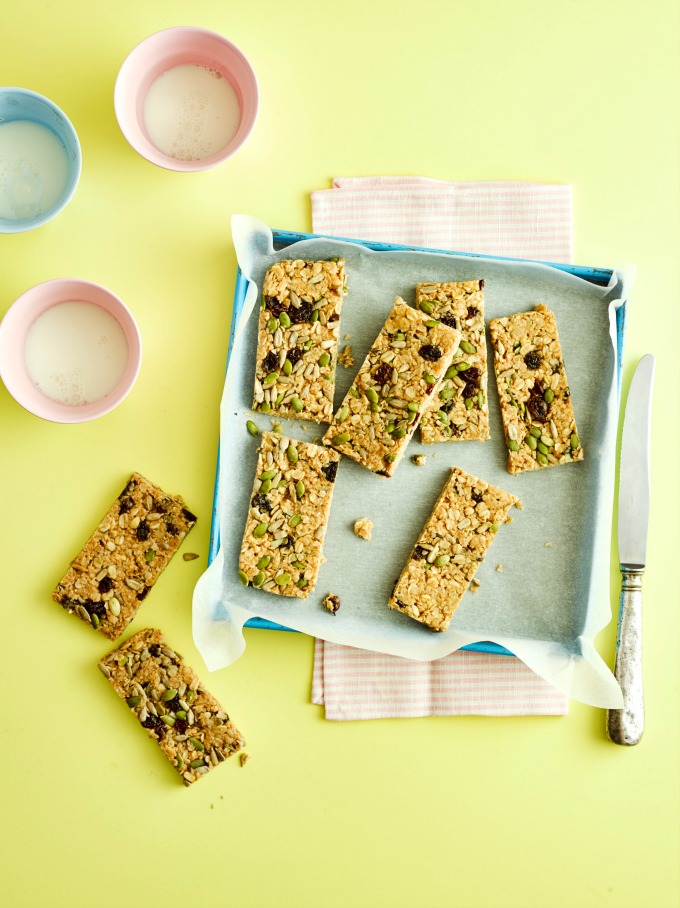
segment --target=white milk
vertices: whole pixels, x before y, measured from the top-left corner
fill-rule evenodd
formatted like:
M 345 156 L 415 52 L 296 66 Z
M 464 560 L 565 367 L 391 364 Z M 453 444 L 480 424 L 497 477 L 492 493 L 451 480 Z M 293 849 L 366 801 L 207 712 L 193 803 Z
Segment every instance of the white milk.
M 46 127 L 29 121 L 16 120 L 0 124 L 0 218 L 11 220 L 22 220 L 34 218 L 52 209 L 65 193 L 69 177 L 69 167 L 66 149 L 54 133 Z
M 25 341 L 24 356 L 28 374 L 36 386 L 45 396 L 65 404 L 76 406 L 102 399 L 114 389 L 124 374 L 128 358 L 128 348 L 124 332 L 115 318 L 97 305 L 76 301 L 57 304 L 38 317 L 29 330 Z
M 143 120 L 149 138 L 159 151 L 173 158 L 187 161 L 204 159 L 223 149 L 236 134 L 240 119 L 240 106 L 234 90 L 227 79 L 215 70 L 202 66 L 187 64 L 170 69 L 153 82 L 146 96 L 143 111 Z

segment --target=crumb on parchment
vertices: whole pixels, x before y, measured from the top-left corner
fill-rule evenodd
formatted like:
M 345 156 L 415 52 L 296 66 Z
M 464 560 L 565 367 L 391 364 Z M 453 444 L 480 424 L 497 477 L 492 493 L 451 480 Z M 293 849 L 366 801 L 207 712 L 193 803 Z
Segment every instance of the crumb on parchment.
M 426 454 L 419 454 L 411 456 L 411 462 L 418 466 L 424 466 L 426 462 Z
M 496 571 L 498 572 L 502 572 L 503 570 L 503 566 L 502 564 L 498 564 L 496 567 Z
M 373 523 L 370 519 L 363 517 L 365 518 L 359 518 L 354 524 L 354 534 L 365 540 L 370 541 L 372 537 L 371 535 L 373 527 Z
M 343 367 L 348 368 L 352 367 L 355 363 L 355 360 L 353 356 L 352 347 L 350 344 L 346 344 L 340 354 L 338 354 L 337 360 Z
M 244 752 L 240 754 L 240 764 L 243 768 L 246 764 L 250 759 L 252 754 Z
M 331 614 L 335 615 L 340 607 L 340 599 L 337 595 L 333 593 L 329 593 L 323 600 L 323 605 Z

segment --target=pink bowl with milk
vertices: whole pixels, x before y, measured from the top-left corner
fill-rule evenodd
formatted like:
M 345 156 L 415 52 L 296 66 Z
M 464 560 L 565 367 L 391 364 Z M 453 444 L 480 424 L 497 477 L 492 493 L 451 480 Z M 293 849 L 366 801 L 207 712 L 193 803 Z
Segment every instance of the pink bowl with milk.
M 98 284 L 78 279 L 56 279 L 37 285 L 26 292 L 13 303 L 0 324 L 0 375 L 8 391 L 22 407 L 41 418 L 58 423 L 81 423 L 97 418 L 111 411 L 125 398 L 135 383 L 141 364 L 142 346 L 139 330 L 130 309 L 114 294 Z
M 151 35 L 134 48 L 121 66 L 114 90 L 114 107 L 120 128 L 128 142 L 142 157 L 163 168 L 185 172 L 204 170 L 223 162 L 241 148 L 251 132 L 257 117 L 259 102 L 259 91 L 254 71 L 241 51 L 227 39 L 212 31 L 191 27 L 175 27 Z

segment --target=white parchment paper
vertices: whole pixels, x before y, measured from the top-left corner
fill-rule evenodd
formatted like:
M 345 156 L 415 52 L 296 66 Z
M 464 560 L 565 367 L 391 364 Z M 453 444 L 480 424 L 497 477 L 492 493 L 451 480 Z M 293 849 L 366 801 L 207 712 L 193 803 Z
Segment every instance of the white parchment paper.
M 251 217 L 235 216 L 231 227 L 240 268 L 249 281 L 244 308 L 236 329 L 221 405 L 219 496 L 220 550 L 197 585 L 193 603 L 194 640 L 209 669 L 216 670 L 235 661 L 244 650 L 243 623 L 257 615 L 326 640 L 420 660 L 435 660 L 471 642 L 493 641 L 508 648 L 539 674 L 571 698 L 600 707 L 621 707 L 621 693 L 613 676 L 596 651 L 593 638 L 610 621 L 609 562 L 617 418 L 615 309 L 626 298 L 633 276 L 618 270 L 606 289 L 545 265 L 417 252 L 375 252 L 364 247 L 327 239 L 306 240 L 275 253 L 270 228 Z M 337 408 L 398 295 L 413 304 L 416 282 L 485 278 L 486 320 L 546 303 L 556 314 L 580 437 L 585 451 L 585 461 L 515 476 L 509 475 L 495 381 L 489 378 L 491 439 L 483 443 L 466 442 L 421 445 L 417 435 L 392 479 L 377 476 L 344 457 L 337 477 L 322 566 L 315 592 L 306 600 L 290 600 L 241 586 L 236 573 L 256 462 L 258 441 L 246 431 L 246 419 L 253 419 L 262 430 L 271 428 L 271 418 L 251 411 L 257 336 L 257 304 L 264 274 L 274 261 L 285 258 L 326 258 L 345 257 L 349 289 L 343 308 L 340 337 L 349 334 L 357 365 L 348 370 L 338 366 L 335 404 Z M 520 497 L 525 509 L 512 511 L 513 523 L 503 526 L 477 573 L 480 589 L 466 594 L 447 632 L 437 633 L 386 607 L 390 592 L 453 464 Z M 319 440 L 326 428 L 294 420 L 281 420 L 285 434 L 304 441 Z M 353 522 L 364 516 L 374 521 L 373 540 L 368 543 L 352 534 Z M 322 608 L 322 598 L 331 591 L 341 596 L 341 608 L 335 617 Z M 408 457 L 418 452 L 428 455 L 425 467 L 414 466 Z

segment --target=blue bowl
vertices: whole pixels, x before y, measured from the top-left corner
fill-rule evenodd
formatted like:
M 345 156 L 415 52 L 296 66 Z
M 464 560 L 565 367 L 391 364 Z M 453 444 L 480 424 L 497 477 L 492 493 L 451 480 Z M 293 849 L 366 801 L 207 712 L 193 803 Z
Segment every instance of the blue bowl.
M 14 87 L 0 87 L 0 131 L 8 123 L 14 121 L 23 121 L 37 124 L 47 128 L 59 141 L 63 149 L 67 164 L 67 175 L 64 187 L 59 197 L 45 208 L 40 207 L 38 213 L 28 215 L 24 218 L 11 218 L 0 215 L 0 233 L 19 233 L 39 227 L 51 220 L 65 207 L 74 193 L 80 177 L 82 158 L 80 145 L 75 129 L 64 113 L 52 102 L 44 96 L 26 89 Z M 0 146 L 0 164 L 2 164 L 2 151 Z M 31 177 L 34 181 L 40 177 Z M 4 191 L 0 185 L 0 194 Z

